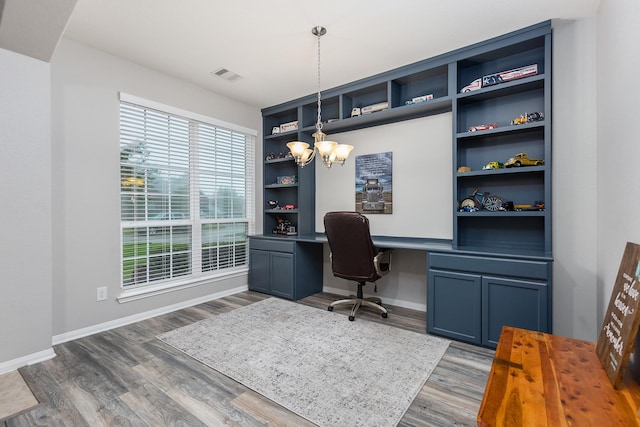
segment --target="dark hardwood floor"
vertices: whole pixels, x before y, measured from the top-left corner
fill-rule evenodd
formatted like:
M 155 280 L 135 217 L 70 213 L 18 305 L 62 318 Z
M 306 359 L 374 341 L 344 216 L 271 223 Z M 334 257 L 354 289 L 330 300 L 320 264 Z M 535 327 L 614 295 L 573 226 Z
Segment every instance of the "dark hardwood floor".
M 156 339 L 156 335 L 269 297 L 252 291 L 238 294 L 55 346 L 56 357 L 51 360 L 19 369 L 41 404 L 31 411 L 6 420 L 3 427 L 24 426 L 298 426 L 313 426 L 309 422 Z M 474 425 L 493 357 L 493 351 L 454 341 L 400 422 L 399 426 L 435 426 Z M 424 333 L 426 329 L 426 313 L 392 306 L 388 306 L 390 315 L 386 320 L 375 314 L 360 310 L 355 319 L 366 319 Z M 299 301 L 299 303 L 325 310 L 329 302 L 341 297 L 323 293 Z M 347 315 L 348 308 L 336 308 L 335 312 Z

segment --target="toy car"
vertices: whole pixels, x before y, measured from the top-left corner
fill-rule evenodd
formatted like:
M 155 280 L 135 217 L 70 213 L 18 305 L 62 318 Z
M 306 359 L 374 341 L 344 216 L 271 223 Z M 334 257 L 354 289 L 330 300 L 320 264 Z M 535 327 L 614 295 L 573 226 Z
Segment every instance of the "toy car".
M 484 170 L 500 169 L 504 167 L 504 164 L 500 162 L 495 161 L 491 161 L 493 162 L 490 162 L 481 168 Z
M 473 126 L 469 127 L 468 130 L 470 132 L 485 130 L 493 129 L 498 127 L 497 124 L 493 123 L 494 124 L 485 124 Z
M 504 165 L 507 168 L 513 167 L 528 166 L 539 166 L 544 165 L 544 159 L 530 159 L 527 153 L 519 153 L 512 157 L 505 162 Z
M 541 112 L 536 112 L 528 114 L 526 113 L 512 120 L 511 124 L 514 125 L 520 124 L 524 124 L 529 122 L 540 121 L 544 120 L 544 114 Z

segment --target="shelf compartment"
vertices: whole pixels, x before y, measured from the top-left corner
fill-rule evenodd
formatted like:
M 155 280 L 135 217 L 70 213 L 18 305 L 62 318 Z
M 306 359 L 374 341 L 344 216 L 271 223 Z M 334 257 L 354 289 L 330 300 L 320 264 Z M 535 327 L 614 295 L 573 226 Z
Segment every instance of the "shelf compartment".
M 477 216 L 469 215 L 456 216 L 458 232 L 457 246 L 466 246 L 500 248 L 515 248 L 540 251 L 545 250 L 545 219 L 543 215 L 515 215 L 509 216 L 503 215 Z
M 279 127 L 281 124 L 293 122 L 298 120 L 298 108 L 289 108 L 267 116 L 263 116 L 263 133 L 265 136 L 270 135 L 272 136 L 272 129 L 277 126 Z
M 480 53 L 465 59 L 458 62 L 458 75 L 457 88 L 458 92 L 464 87 L 473 81 L 484 76 L 501 72 L 529 65 L 537 64 L 538 70 L 538 74 L 544 74 L 545 68 L 545 36 L 538 37 L 500 48 Z
M 521 173 L 521 171 L 531 171 L 545 168 L 547 166 L 531 166 L 515 167 L 488 171 L 482 170 L 483 166 L 494 161 L 504 163 L 511 157 L 521 152 L 526 152 L 531 159 L 544 159 L 546 164 L 548 159 L 545 159 L 544 126 L 528 127 L 512 131 L 487 133 L 487 134 L 475 132 L 473 138 L 457 138 L 456 143 L 456 169 L 461 166 L 467 166 L 471 168 L 471 172 L 463 173 L 458 173 L 458 176 L 470 176 L 480 172 L 501 173 Z
M 537 87 L 530 90 L 509 93 L 503 92 L 500 96 L 482 97 L 462 100 L 458 99 L 457 132 L 460 133 L 467 131 L 469 127 L 484 124 L 496 123 L 499 128 L 511 126 L 511 121 L 521 115 L 527 113 L 540 112 L 544 113 L 544 87 Z
M 321 93 L 321 119 L 325 125 L 330 120 L 338 120 L 341 118 L 339 104 L 339 97 L 335 96 L 324 99 Z M 315 102 L 307 104 L 302 107 L 302 120 L 301 127 L 304 128 L 313 127 L 315 130 L 315 125 L 317 121 L 318 106 L 317 97 Z
M 471 196 L 477 187 L 481 193 L 487 193 L 500 196 L 504 202 L 510 201 L 516 204 L 529 204 L 533 205 L 538 201 L 545 202 L 545 182 L 544 172 L 541 170 L 533 171 L 526 173 L 498 175 L 494 174 L 483 176 L 458 177 L 456 187 L 456 198 L 458 203 L 464 199 Z
M 391 81 L 391 107 L 394 108 L 404 106 L 409 101 L 416 97 L 429 95 L 433 95 L 433 99 L 444 97 L 448 95 L 448 67 L 444 65 L 438 67 L 413 74 L 400 78 Z M 431 101 L 422 101 L 426 103 Z
M 360 108 L 375 104 L 389 101 L 388 96 L 388 85 L 386 81 L 341 95 L 342 103 L 342 119 L 350 118 L 352 113 L 352 108 Z M 380 112 L 368 114 L 367 115 L 381 114 Z

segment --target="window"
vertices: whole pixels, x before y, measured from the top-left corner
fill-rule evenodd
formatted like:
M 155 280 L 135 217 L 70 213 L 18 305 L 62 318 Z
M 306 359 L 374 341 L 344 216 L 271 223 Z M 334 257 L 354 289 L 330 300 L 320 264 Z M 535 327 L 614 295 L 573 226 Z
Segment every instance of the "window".
M 211 119 L 121 94 L 120 105 L 120 164 L 122 285 L 125 290 L 187 283 L 246 270 L 248 258 L 248 234 L 254 231 L 253 204 L 255 131 L 224 123 Z

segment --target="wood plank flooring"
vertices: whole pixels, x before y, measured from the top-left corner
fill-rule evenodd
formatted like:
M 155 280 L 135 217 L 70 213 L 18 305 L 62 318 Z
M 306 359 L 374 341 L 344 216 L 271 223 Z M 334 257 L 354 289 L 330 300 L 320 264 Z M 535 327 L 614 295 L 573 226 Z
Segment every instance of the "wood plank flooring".
M 56 358 L 19 370 L 41 404 L 34 409 L 4 421 L 1 427 L 28 426 L 297 426 L 313 426 L 309 422 L 234 381 L 205 366 L 156 339 L 155 335 L 270 297 L 262 294 L 248 291 L 94 335 L 55 346 Z M 399 426 L 476 426 L 476 418 L 494 355 L 493 351 L 453 341 L 439 364 L 400 422 Z M 424 333 L 426 329 L 426 313 L 392 306 L 388 306 L 388 319 L 360 310 L 355 319 L 366 319 Z M 321 292 L 298 303 L 325 310 L 330 302 L 341 297 Z M 336 307 L 335 314 L 347 316 L 348 308 Z

